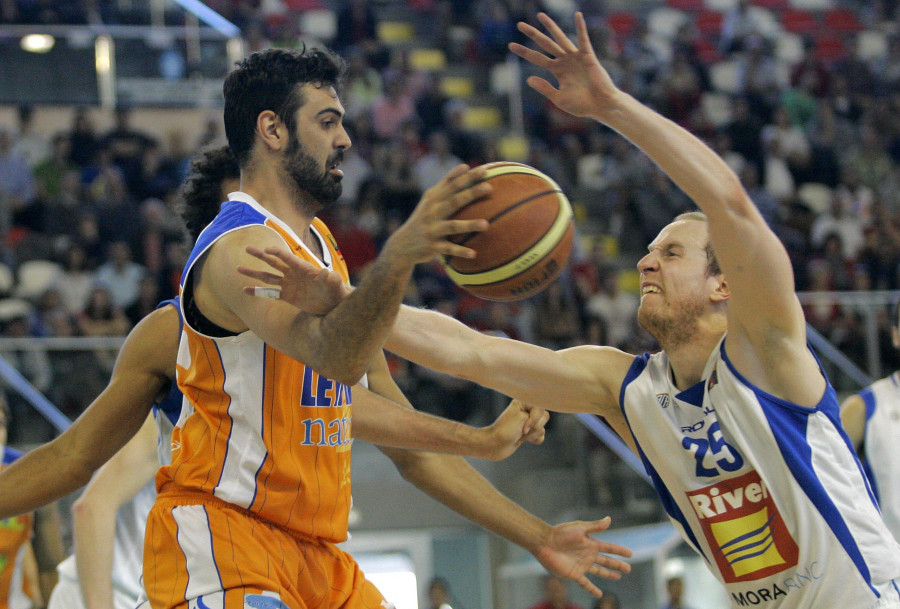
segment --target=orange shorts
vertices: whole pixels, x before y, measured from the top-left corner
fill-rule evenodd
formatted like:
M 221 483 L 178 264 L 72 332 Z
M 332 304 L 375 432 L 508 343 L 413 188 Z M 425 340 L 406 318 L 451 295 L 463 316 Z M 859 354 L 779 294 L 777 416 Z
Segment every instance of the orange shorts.
M 212 497 L 199 497 L 195 494 L 169 495 L 159 497 L 148 517 L 145 542 L 143 578 L 150 605 L 155 609 L 383 609 L 392 607 L 372 583 L 367 581 L 354 559 L 331 543 L 301 536 L 263 520 L 247 511 Z

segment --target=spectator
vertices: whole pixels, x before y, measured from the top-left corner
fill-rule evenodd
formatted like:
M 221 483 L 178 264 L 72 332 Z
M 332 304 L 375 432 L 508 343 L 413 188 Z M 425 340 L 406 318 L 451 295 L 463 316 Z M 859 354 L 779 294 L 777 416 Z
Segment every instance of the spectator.
M 615 271 L 606 275 L 601 282 L 600 290 L 587 301 L 586 308 L 591 320 L 595 322 L 595 334 L 589 337 L 589 343 L 612 346 L 624 350 L 628 348 L 637 332 L 636 315 L 640 301 L 638 296 L 633 293 L 622 290 L 619 284 L 619 272 Z
M 88 261 L 86 252 L 78 243 L 72 243 L 66 249 L 63 259 L 63 273 L 54 286 L 59 292 L 62 303 L 70 314 L 76 314 L 85 308 L 94 286 L 93 272 L 90 271 L 87 265 Z
M 758 36 L 750 36 L 745 41 L 746 51 L 738 62 L 738 91 L 748 99 L 752 112 L 766 122 L 772 110 L 777 103 L 780 87 L 777 64 L 771 55 L 764 39 Z
M 530 609 L 581 609 L 580 605 L 570 601 L 566 581 L 553 575 L 545 575 L 543 579 L 543 597 L 541 601 L 531 606 Z
M 73 114 L 72 125 L 68 135 L 70 142 L 70 161 L 80 168 L 88 166 L 91 162 L 99 145 L 98 139 L 87 108 L 77 108 Z
M 535 342 L 540 345 L 555 350 L 570 347 L 578 343 L 579 339 L 583 339 L 578 308 L 572 295 L 568 294 L 562 280 L 557 279 L 535 298 L 534 333 Z
M 663 605 L 662 609 L 690 609 L 682 600 L 684 589 L 684 581 L 682 577 L 670 577 L 666 582 L 666 590 L 668 599 L 665 605 Z
M 49 156 L 50 152 L 50 145 L 46 137 L 34 130 L 34 111 L 30 105 L 24 104 L 17 107 L 17 115 L 18 123 L 15 138 L 15 152 L 24 159 L 28 166 L 33 168 Z
M 95 275 L 95 281 L 107 289 L 113 306 L 123 310 L 135 302 L 139 294 L 139 288 L 140 282 L 147 272 L 146 268 L 132 261 L 132 254 L 130 246 L 124 241 L 116 241 L 109 244 L 107 261 L 97 268 Z
M 14 141 L 8 130 L 0 128 L 0 236 L 5 236 L 13 224 L 18 224 L 27 214 L 29 206 L 33 203 L 36 192 L 31 172 L 24 158 L 13 150 Z
M 842 253 L 845 258 L 855 260 L 864 241 L 862 224 L 859 219 L 846 213 L 841 201 L 838 197 L 833 195 L 829 210 L 820 214 L 813 223 L 810 230 L 810 243 L 815 248 L 824 248 L 826 237 L 833 232 L 839 236 L 843 246 Z
M 719 40 L 719 47 L 722 52 L 727 54 L 745 51 L 759 39 L 763 33 L 764 25 L 758 14 L 751 9 L 749 0 L 738 0 L 724 15 Z
M 415 116 L 415 110 L 412 96 L 405 92 L 405 83 L 399 78 L 395 78 L 386 82 L 385 93 L 374 105 L 372 109 L 373 125 L 376 136 L 382 139 L 389 139 L 397 135 L 403 123 Z
M 861 139 L 860 144 L 851 150 L 844 162 L 855 171 L 861 184 L 871 189 L 876 189 L 889 178 L 893 170 L 893 163 L 886 151 L 881 137 L 872 124 L 865 123 L 861 128 Z
M 138 192 L 140 184 L 143 157 L 146 151 L 157 143 L 155 139 L 147 134 L 132 127 L 131 122 L 131 109 L 127 107 L 117 107 L 114 114 L 114 127 L 103 137 L 103 146 L 109 150 L 112 162 L 121 170 L 125 180 L 132 192 Z
M 438 183 L 442 177 L 454 167 L 462 163 L 462 160 L 450 153 L 449 140 L 445 132 L 435 131 L 429 136 L 429 152 L 416 161 L 413 170 L 420 188 L 424 191 Z

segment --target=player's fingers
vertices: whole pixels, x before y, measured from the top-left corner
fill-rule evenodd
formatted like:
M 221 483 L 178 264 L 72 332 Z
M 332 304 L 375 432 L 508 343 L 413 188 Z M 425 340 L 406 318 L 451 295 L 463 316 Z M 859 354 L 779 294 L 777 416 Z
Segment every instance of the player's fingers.
M 473 259 L 477 256 L 475 250 L 454 244 L 448 241 L 441 241 L 436 244 L 434 248 L 437 254 L 445 256 L 454 256 L 469 259 Z
M 603 596 L 603 592 L 585 576 L 582 576 L 576 580 L 576 583 L 586 591 L 593 596 L 599 599 Z
M 446 218 L 464 207 L 475 201 L 490 195 L 494 188 L 488 183 L 482 182 L 460 191 L 452 195 L 447 197 L 443 200 L 437 213 L 442 217 Z
M 595 561 L 593 566 L 602 570 L 615 571 L 619 573 L 629 573 L 631 570 L 631 566 L 629 563 L 613 557 L 600 555 Z M 595 573 L 599 575 L 601 573 Z
M 476 220 L 453 220 L 442 223 L 435 231 L 436 236 L 443 237 L 450 235 L 462 234 L 474 232 L 481 232 L 489 229 L 489 221 L 482 219 Z
M 242 266 L 238 266 L 237 269 L 239 273 L 267 284 L 280 286 L 283 278 L 282 276 L 267 272 Z
M 471 168 L 467 165 L 461 164 L 452 169 L 434 186 L 430 189 L 427 194 L 438 200 L 445 199 L 451 196 L 458 191 L 463 190 L 483 179 L 484 171 L 482 167 Z
M 523 440 L 536 445 L 540 445 L 545 441 L 546 431 L 542 428 L 533 430 L 523 436 Z
M 518 43 L 509 43 L 508 48 L 512 53 L 535 65 L 549 70 L 553 60 L 545 55 L 535 50 L 524 46 Z
M 526 81 L 528 85 L 538 92 L 552 101 L 555 99 L 559 92 L 559 90 L 554 87 L 545 79 L 535 76 L 530 76 Z
M 617 580 L 621 579 L 622 573 L 618 571 L 604 568 L 597 565 L 592 565 L 588 570 L 589 573 L 595 576 L 605 578 L 603 579 Z
M 628 548 L 617 544 L 600 541 L 598 548 L 599 552 L 606 554 L 613 554 L 627 558 L 632 556 L 632 551 Z M 627 564 L 626 562 L 621 564 Z
M 611 522 L 611 516 L 607 516 L 603 518 L 598 520 L 592 521 L 586 523 L 587 526 L 586 531 L 587 534 L 591 534 L 601 532 L 605 530 L 610 526 Z
M 554 57 L 558 57 L 566 53 L 555 41 L 533 26 L 525 22 L 520 21 L 517 25 L 517 29 L 528 37 L 547 53 Z
M 277 248 L 272 247 L 262 250 L 254 246 L 246 246 L 245 251 L 252 256 L 264 262 L 279 272 L 284 273 L 290 268 L 288 262 L 279 255 L 282 252 Z
M 575 19 L 578 44 L 578 48 L 583 52 L 587 52 L 593 55 L 594 51 L 589 36 L 585 18 L 581 12 L 576 12 Z
M 577 47 L 573 44 L 569 38 L 551 17 L 544 12 L 538 13 L 538 18 L 552 36 L 554 41 L 564 52 L 571 53 L 577 51 Z
M 245 286 L 243 289 L 243 293 L 249 296 L 256 297 L 273 299 L 277 300 L 280 299 L 281 293 L 281 289 L 277 287 L 246 286 Z

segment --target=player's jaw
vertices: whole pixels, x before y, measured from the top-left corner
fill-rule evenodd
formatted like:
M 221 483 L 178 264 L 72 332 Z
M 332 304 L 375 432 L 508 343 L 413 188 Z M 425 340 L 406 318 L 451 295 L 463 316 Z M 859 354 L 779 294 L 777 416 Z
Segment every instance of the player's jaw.
M 313 199 L 318 208 L 328 206 L 339 198 L 342 192 L 341 182 L 343 174 L 339 167 L 343 159 L 343 149 L 338 149 L 334 151 L 323 160 L 318 160 L 305 150 L 295 133 L 284 153 L 283 160 L 283 167 L 290 180 L 304 194 Z

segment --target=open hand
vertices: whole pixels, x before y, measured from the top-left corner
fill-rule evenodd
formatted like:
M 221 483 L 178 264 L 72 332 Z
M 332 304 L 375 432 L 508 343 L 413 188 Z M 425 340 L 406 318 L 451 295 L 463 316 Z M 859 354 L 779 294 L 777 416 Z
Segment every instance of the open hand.
M 551 528 L 548 537 L 534 553 L 537 559 L 548 572 L 574 581 L 589 593 L 598 598 L 602 596 L 602 591 L 588 579 L 587 574 L 614 580 L 620 579 L 622 574 L 630 572 L 631 567 L 628 563 L 608 555 L 613 554 L 628 558 L 633 554 L 628 548 L 596 539 L 591 535 L 606 530 L 612 521 L 608 516 L 603 519 L 591 522 L 577 521 L 560 524 Z
M 240 266 L 236 269 L 240 273 L 267 286 L 244 286 L 244 293 L 253 296 L 273 298 L 282 300 L 308 313 L 316 315 L 324 315 L 336 306 L 351 289 L 343 281 L 342 275 L 324 268 L 320 268 L 304 260 L 281 247 L 268 247 L 264 250 L 251 246 L 246 246 L 246 252 L 264 262 L 276 272 L 271 272 Z
M 587 26 L 582 13 L 578 12 L 575 16 L 577 35 L 577 46 L 547 14 L 539 13 L 538 18 L 551 36 L 524 22 L 519 22 L 518 29 L 536 43 L 545 54 L 516 43 L 510 43 L 509 48 L 511 52 L 537 66 L 547 69 L 558 81 L 559 89 L 555 88 L 545 79 L 535 76 L 529 77 L 527 81 L 530 86 L 553 102 L 559 108 L 575 116 L 599 118 L 603 111 L 614 106 L 615 97 L 620 93 L 597 58 L 588 35 Z

